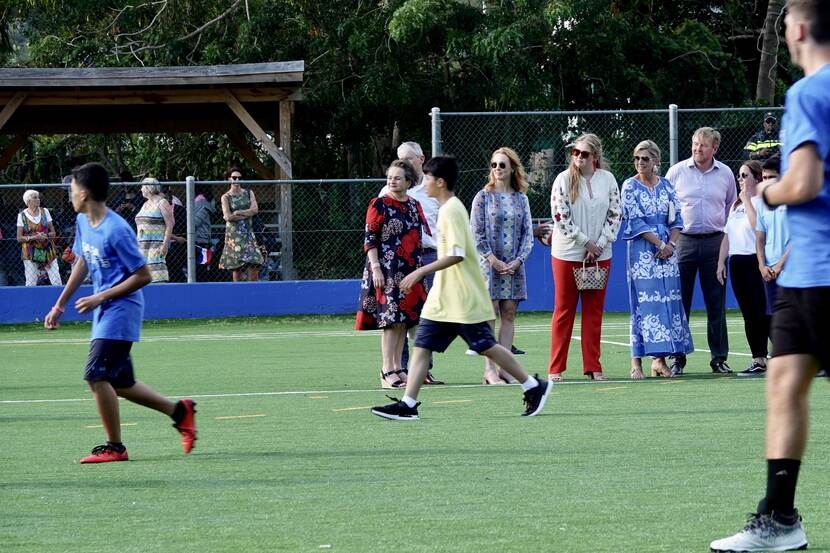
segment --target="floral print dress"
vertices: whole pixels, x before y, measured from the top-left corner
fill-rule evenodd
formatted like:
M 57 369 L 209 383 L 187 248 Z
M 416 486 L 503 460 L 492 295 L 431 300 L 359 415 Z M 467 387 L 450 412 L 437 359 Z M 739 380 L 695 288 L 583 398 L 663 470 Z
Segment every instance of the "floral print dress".
M 226 222 L 225 242 L 219 265 L 220 269 L 235 270 L 248 265 L 261 266 L 264 262 L 263 256 L 257 245 L 252 224 L 252 217 L 240 220 Z M 249 209 L 251 205 L 250 190 L 245 190 L 240 195 L 228 194 L 230 212 Z
M 421 232 L 431 233 L 419 203 L 410 197 L 403 201 L 399 201 L 391 196 L 386 195 L 370 201 L 366 215 L 364 252 L 376 247 L 385 283 L 383 289 L 376 289 L 373 282 L 371 269 L 368 259 L 364 268 L 361 285 L 359 307 L 356 315 L 355 330 L 369 330 L 383 328 L 393 324 L 405 324 L 408 328 L 417 324 L 427 295 L 427 287 L 423 279 L 415 284 L 407 295 L 398 288 L 401 280 L 422 265 Z
M 661 176 L 652 190 L 635 178 L 628 178 L 622 186 L 623 228 L 622 237 L 627 243 L 627 276 L 631 314 L 631 349 L 633 359 L 647 356 L 660 357 L 681 353 L 686 354 L 695 350 L 681 298 L 680 277 L 676 252 L 667 260 L 656 259 L 657 248 L 642 237 L 647 232 L 655 233 L 662 242 L 668 242 L 671 228 L 684 228 L 673 186 Z

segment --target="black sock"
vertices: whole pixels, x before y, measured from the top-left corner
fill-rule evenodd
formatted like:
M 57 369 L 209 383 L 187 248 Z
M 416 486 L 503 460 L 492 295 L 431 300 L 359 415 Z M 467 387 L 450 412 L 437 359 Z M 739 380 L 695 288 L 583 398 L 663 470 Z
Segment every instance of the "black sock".
M 181 401 L 177 401 L 175 406 L 174 411 L 171 416 L 175 423 L 177 424 L 181 423 L 185 416 L 186 412 L 185 406 Z
M 794 499 L 801 460 L 790 459 L 773 459 L 767 461 L 768 468 L 766 497 L 759 503 L 758 512 L 762 514 L 768 514 L 775 513 L 784 517 L 790 517 L 794 515 Z
M 126 449 L 122 442 L 117 442 L 107 441 L 107 445 L 114 450 L 120 452 Z

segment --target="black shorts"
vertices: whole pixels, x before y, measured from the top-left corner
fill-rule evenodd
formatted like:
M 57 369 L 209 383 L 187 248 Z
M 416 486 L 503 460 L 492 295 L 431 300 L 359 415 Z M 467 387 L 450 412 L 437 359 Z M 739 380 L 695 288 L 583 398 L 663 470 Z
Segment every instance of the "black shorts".
M 819 369 L 830 369 L 830 345 L 827 331 L 830 308 L 830 287 L 806 288 L 787 288 L 778 286 L 773 312 L 770 335 L 773 345 L 772 357 L 794 354 L 810 354 L 819 360 Z
M 415 343 L 415 347 L 423 348 L 435 352 L 444 352 L 457 336 L 461 336 L 472 350 L 481 353 L 489 349 L 497 344 L 490 326 L 487 322 L 474 323 L 470 324 L 442 322 L 429 320 L 422 317 L 419 322 Z
M 107 381 L 115 388 L 130 388 L 136 383 L 130 353 L 133 342 L 129 341 L 106 339 L 96 339 L 92 341 L 85 371 L 84 380 L 89 381 Z

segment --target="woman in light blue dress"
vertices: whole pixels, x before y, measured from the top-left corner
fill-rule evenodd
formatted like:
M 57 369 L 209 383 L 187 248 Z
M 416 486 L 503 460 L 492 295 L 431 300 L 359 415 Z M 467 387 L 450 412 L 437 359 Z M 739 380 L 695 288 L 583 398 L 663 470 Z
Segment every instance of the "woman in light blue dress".
M 680 278 L 675 247 L 676 240 L 683 225 L 673 186 L 670 182 L 655 173 L 660 159 L 660 150 L 653 141 L 647 140 L 638 144 L 634 151 L 634 163 L 637 174 L 624 182 L 622 189 L 622 238 L 627 242 L 627 276 L 631 314 L 631 348 L 632 352 L 631 379 L 643 379 L 642 358 L 649 355 L 654 358 L 651 369 L 652 376 L 672 376 L 664 360 L 667 355 L 691 353 L 694 349 L 687 319 L 682 304 L 680 288 Z

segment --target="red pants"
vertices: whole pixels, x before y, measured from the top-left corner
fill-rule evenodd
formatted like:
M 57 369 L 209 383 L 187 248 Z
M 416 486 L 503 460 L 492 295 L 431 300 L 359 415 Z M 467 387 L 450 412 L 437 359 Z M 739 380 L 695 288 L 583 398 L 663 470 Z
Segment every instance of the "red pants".
M 555 291 L 555 302 L 552 320 L 552 336 L 549 374 L 557 374 L 565 371 L 578 300 L 582 299 L 581 340 L 584 373 L 602 372 L 600 361 L 600 346 L 603 312 L 606 289 L 577 291 L 572 268 L 582 267 L 582 263 L 562 260 L 552 257 L 552 267 Z M 610 267 L 611 259 L 599 262 L 600 267 Z

